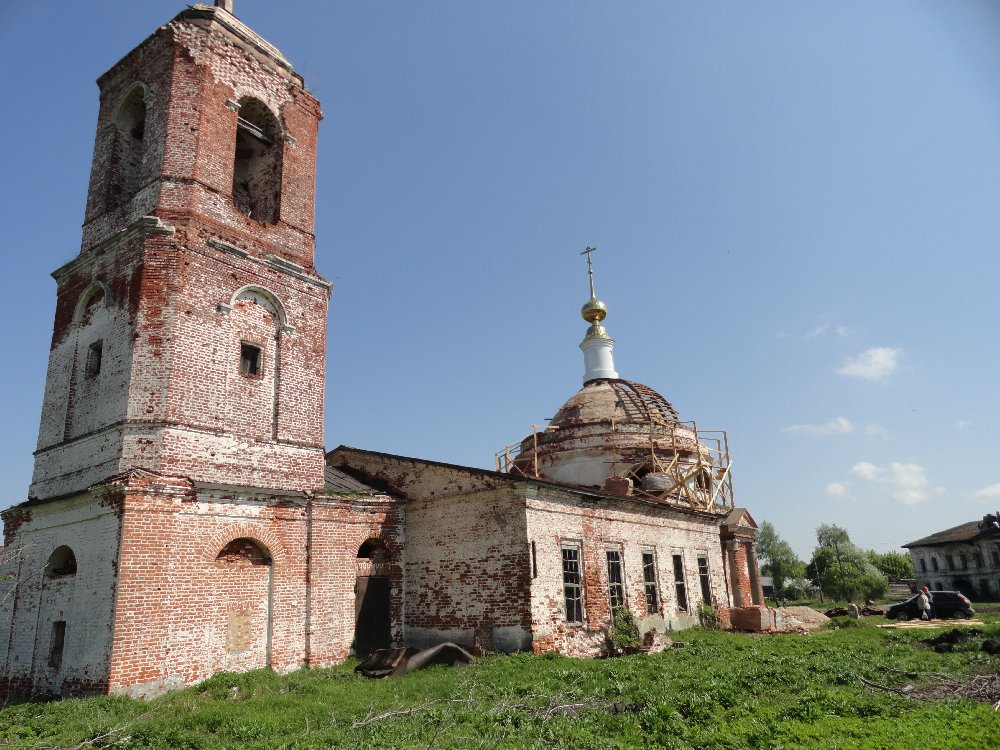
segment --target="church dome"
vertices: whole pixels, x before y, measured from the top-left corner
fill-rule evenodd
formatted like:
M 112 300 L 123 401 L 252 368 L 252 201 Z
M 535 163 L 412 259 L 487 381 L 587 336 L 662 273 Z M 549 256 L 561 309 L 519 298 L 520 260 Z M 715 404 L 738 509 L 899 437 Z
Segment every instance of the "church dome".
M 599 488 L 612 476 L 628 476 L 639 486 L 646 474 L 662 472 L 673 462 L 697 463 L 702 454 L 693 425 L 680 422 L 676 410 L 663 396 L 647 386 L 623 379 L 590 380 L 560 408 L 546 429 L 522 439 L 514 466 L 515 471 L 553 481 Z
M 663 396 L 651 388 L 635 382 L 621 379 L 591 380 L 561 407 L 551 421 L 549 426 L 558 429 L 590 423 L 612 421 L 618 424 L 666 424 L 679 422 L 677 411 Z
M 612 355 L 614 343 L 600 323 L 607 315 L 607 307 L 595 296 L 590 255 L 595 248 L 587 247 L 590 299 L 581 314 L 591 325 L 580 347 L 584 354 L 584 386 L 561 407 L 544 430 L 536 430 L 515 445 L 497 454 L 497 467 L 509 473 L 600 490 L 614 495 L 631 494 L 714 512 L 731 504 L 732 490 L 729 474 L 728 443 L 724 432 L 700 432 L 694 422 L 682 422 L 672 404 L 650 387 L 618 377 Z

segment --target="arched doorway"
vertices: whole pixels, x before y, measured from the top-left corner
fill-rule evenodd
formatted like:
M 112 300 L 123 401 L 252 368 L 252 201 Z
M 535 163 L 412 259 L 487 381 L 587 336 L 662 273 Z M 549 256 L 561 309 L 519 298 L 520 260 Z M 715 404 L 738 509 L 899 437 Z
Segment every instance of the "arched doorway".
M 271 594 L 273 587 L 273 561 L 269 550 L 258 540 L 247 537 L 240 537 L 231 540 L 220 549 L 215 558 L 215 573 L 211 582 L 214 597 L 224 603 L 217 644 L 223 648 L 220 654 L 222 668 L 235 671 L 243 671 L 271 666 L 271 624 L 272 611 Z
M 356 619 L 354 645 L 355 655 L 366 656 L 378 649 L 391 646 L 390 582 L 388 552 L 383 542 L 377 539 L 368 539 L 360 546 L 357 556 L 356 567 L 357 571 L 355 591 L 356 599 Z

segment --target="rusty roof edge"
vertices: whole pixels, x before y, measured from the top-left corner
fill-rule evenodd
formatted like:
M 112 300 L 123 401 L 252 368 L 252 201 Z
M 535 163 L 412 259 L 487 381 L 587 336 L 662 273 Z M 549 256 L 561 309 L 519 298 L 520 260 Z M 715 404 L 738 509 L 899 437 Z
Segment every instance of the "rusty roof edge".
M 326 457 L 328 461 L 332 455 L 339 452 L 343 453 L 350 452 L 384 458 L 406 461 L 444 468 L 461 472 L 502 479 L 512 479 L 509 475 L 493 470 L 484 469 L 477 467 L 471 467 L 433 460 L 364 449 L 342 444 L 327 452 Z
M 950 544 L 972 542 L 986 535 L 980 526 L 978 521 L 971 521 L 926 536 L 911 542 L 899 545 L 903 548 L 934 546 L 940 546 Z
M 414 463 L 440 467 L 460 472 L 491 478 L 517 486 L 531 484 L 559 489 L 599 500 L 633 503 L 652 508 L 677 510 L 686 513 L 713 518 L 724 519 L 730 512 L 729 508 L 723 512 L 706 511 L 674 504 L 658 502 L 635 496 L 622 496 L 605 493 L 595 488 L 532 477 L 516 476 L 496 471 L 388 453 L 358 448 L 342 444 L 327 453 L 328 461 L 334 454 L 351 452 L 378 457 L 406 461 Z M 471 492 L 467 490 L 455 494 L 465 494 Z M 340 471 L 344 470 L 344 466 L 339 466 Z

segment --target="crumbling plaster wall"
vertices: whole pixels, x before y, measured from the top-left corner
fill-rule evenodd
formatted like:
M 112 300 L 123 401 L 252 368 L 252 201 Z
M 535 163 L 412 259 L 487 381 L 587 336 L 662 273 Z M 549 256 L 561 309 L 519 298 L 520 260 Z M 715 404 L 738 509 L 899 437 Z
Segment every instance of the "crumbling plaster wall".
M 116 591 L 120 540 L 120 501 L 112 494 L 86 494 L 33 507 L 10 509 L 4 512 L 5 544 L 1 573 L 10 578 L 0 596 L 0 694 L 33 695 L 75 695 L 106 690 L 109 671 L 114 601 Z M 57 577 L 45 576 L 45 565 L 54 551 L 65 544 L 73 551 L 77 566 L 74 574 Z M 64 643 L 58 663 L 51 663 L 55 622 L 65 622 Z
M 531 623 L 534 651 L 556 651 L 581 656 L 594 656 L 602 652 L 611 617 L 608 589 L 606 549 L 621 550 L 627 605 L 643 629 L 654 628 L 658 630 L 679 629 L 698 624 L 698 608 L 702 601 L 697 556 L 707 556 L 712 594 L 720 605 L 727 606 L 726 575 L 719 542 L 719 527 L 724 517 L 614 498 L 583 498 L 575 493 L 528 483 L 526 489 L 528 541 L 534 542 L 536 575 L 531 581 Z M 563 543 L 580 545 L 583 553 L 584 623 L 576 624 L 566 622 L 561 550 Z M 643 551 L 655 551 L 660 614 L 650 616 L 646 609 L 642 560 Z M 686 612 L 678 609 L 672 558 L 676 554 L 682 555 L 688 604 Z
M 260 224 L 236 209 L 231 199 L 238 103 L 245 96 L 263 102 L 280 121 L 283 169 L 277 189 L 281 193 L 279 221 L 262 236 L 269 251 L 313 272 L 316 135 L 321 114 L 318 101 L 306 91 L 300 79 L 246 38 L 241 39 L 217 21 L 193 19 L 186 13 L 160 28 L 100 78 L 101 102 L 82 246 L 85 251 L 122 230 L 141 217 L 154 213 L 167 219 L 179 214 L 198 214 L 223 234 L 259 235 Z M 103 198 L 113 161 L 110 147 L 112 120 L 120 102 L 138 82 L 145 87 L 147 108 L 144 169 L 149 181 L 133 198 L 118 206 L 108 206 Z
M 145 698 L 175 687 L 195 683 L 219 671 L 241 671 L 269 666 L 282 673 L 308 664 L 323 666 L 342 661 L 349 653 L 354 633 L 354 602 L 355 564 L 358 547 L 373 534 L 386 541 L 398 561 L 398 512 L 394 501 L 385 497 L 319 497 L 310 502 L 303 496 L 284 496 L 259 490 L 194 489 L 185 481 L 160 477 L 132 481 L 125 500 L 124 537 L 110 684 L 111 691 Z M 215 558 L 228 543 L 239 538 L 253 539 L 271 555 L 271 565 L 234 567 L 221 564 Z M 397 563 L 392 575 L 396 592 L 394 632 L 400 635 L 401 571 Z
M 385 495 L 347 495 L 316 497 L 311 520 L 310 547 L 311 568 L 309 596 L 310 604 L 309 665 L 321 667 L 341 662 L 350 655 L 355 630 L 356 592 L 355 588 L 359 566 L 358 551 L 367 540 L 374 539 L 384 544 L 387 552 L 390 583 L 390 630 L 393 642 L 401 645 L 403 641 L 403 555 L 404 545 L 402 509 L 398 501 Z
M 316 489 L 322 485 L 326 315 L 330 284 L 314 275 L 313 201 L 319 105 L 294 74 L 216 22 L 176 20 L 160 29 L 100 78 L 101 101 L 81 255 L 55 272 L 60 287 L 31 497 L 44 498 L 79 491 L 115 473 L 135 467 L 211 481 L 248 484 L 284 490 Z M 283 170 L 273 189 L 281 193 L 281 214 L 276 224 L 264 226 L 235 209 L 231 197 L 238 102 L 244 95 L 261 101 L 280 120 Z M 141 85 L 147 109 L 141 186 L 135 196 L 113 206 L 106 201 L 106 182 L 116 180 L 113 149 L 106 145 L 118 105 Z M 98 334 L 72 321 L 78 297 L 94 282 L 108 286 L 104 369 L 93 381 L 80 377 L 86 345 Z M 233 299 L 245 287 L 263 288 L 281 303 L 282 320 L 253 320 Z M 239 347 L 245 339 L 264 349 L 262 374 L 254 379 L 240 376 Z
M 404 639 L 407 645 L 421 648 L 447 641 L 503 652 L 528 649 L 531 643 L 528 598 L 529 557 L 525 539 L 525 520 L 523 502 L 506 482 L 491 489 L 431 498 L 426 497 L 410 498 L 406 504 Z

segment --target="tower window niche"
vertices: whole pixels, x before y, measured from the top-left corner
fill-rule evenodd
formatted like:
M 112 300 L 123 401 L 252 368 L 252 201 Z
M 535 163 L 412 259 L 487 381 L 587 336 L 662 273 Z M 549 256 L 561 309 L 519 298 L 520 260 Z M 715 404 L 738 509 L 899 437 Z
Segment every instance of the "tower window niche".
M 258 377 L 262 375 L 262 351 L 261 347 L 245 342 L 241 342 L 240 363 L 240 373 L 245 376 L 254 377 Z
M 244 98 L 239 103 L 234 161 L 232 195 L 236 208 L 258 222 L 271 225 L 278 220 L 280 201 L 282 165 L 282 148 L 277 120 L 267 107 L 257 100 Z
M 88 349 L 86 364 L 86 373 L 87 377 L 95 377 L 101 372 L 103 353 L 103 341 L 99 340 L 91 344 Z
M 119 105 L 112 119 L 112 133 L 111 156 L 107 184 L 107 203 L 109 208 L 113 208 L 129 198 L 138 190 L 142 183 L 143 171 L 144 141 L 147 112 L 144 87 L 136 85 L 125 97 Z

